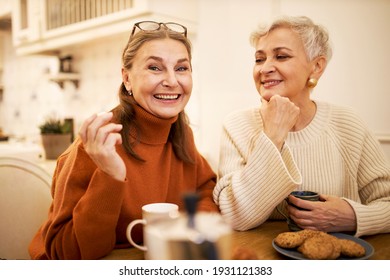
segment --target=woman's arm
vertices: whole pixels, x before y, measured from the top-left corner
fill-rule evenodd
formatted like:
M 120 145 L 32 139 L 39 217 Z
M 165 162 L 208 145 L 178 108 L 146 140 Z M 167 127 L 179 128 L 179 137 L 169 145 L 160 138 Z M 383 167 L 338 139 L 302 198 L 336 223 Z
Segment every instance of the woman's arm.
M 81 145 L 59 158 L 57 169 L 53 181 L 53 203 L 49 215 L 49 219 L 42 229 L 42 233 L 48 258 L 53 259 L 96 259 L 109 253 L 115 245 L 116 235 L 115 231 L 122 203 L 123 196 L 124 182 L 116 180 L 104 172 L 100 171 L 88 157 Z
M 221 138 L 221 148 L 219 168 L 219 179 L 216 187 L 214 190 L 214 200 L 219 206 L 222 214 L 232 225 L 237 230 L 246 230 L 257 226 L 266 220 L 277 205 L 294 189 L 301 184 L 301 175 L 293 159 L 289 148 L 285 145 L 280 153 L 278 149 L 268 137 L 261 131 L 261 125 L 255 124 L 256 127 L 260 127 L 255 129 L 251 126 L 251 122 L 250 118 L 242 123 L 235 115 L 226 122 Z

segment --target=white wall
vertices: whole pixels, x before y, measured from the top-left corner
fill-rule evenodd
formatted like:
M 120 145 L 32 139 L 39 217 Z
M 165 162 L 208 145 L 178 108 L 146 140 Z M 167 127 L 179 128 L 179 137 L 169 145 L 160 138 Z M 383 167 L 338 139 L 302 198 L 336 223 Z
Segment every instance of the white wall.
M 334 56 L 313 94 L 314 98 L 352 107 L 360 114 L 374 132 L 390 139 L 390 114 L 388 108 L 390 101 L 387 78 L 390 59 L 390 0 L 384 0 L 227 0 L 191 0 L 196 2 L 193 15 L 198 17 L 198 34 L 191 37 L 194 44 L 194 91 L 187 110 L 192 122 L 199 150 L 209 159 L 215 170 L 218 162 L 220 132 L 223 119 L 230 111 L 259 105 L 259 98 L 252 80 L 252 68 L 254 60 L 254 52 L 249 43 L 249 35 L 262 20 L 268 21 L 272 18 L 281 14 L 306 15 L 328 28 L 334 47 Z M 90 113 L 108 110 L 117 103 L 117 90 L 120 83 L 120 56 L 128 34 L 73 47 L 68 50 L 75 56 L 75 68 L 82 76 L 80 86 L 77 90 L 72 84 L 66 84 L 63 90 L 45 78 L 45 69 L 58 67 L 53 58 L 37 56 L 25 57 L 16 57 L 15 52 L 12 48 L 9 33 L 1 43 L 5 45 L 4 69 L 5 89 L 3 100 L 0 104 L 0 125 L 6 133 L 33 138 L 39 135 L 37 124 L 46 114 L 55 111 L 62 115 L 75 117 L 77 127 Z M 390 143 L 385 148 L 390 157 Z
M 257 25 L 260 19 L 268 19 L 274 12 L 276 2 L 271 0 L 248 0 L 244 1 L 234 0 L 217 0 L 213 1 L 201 0 L 200 9 L 198 42 L 199 60 L 199 68 L 194 70 L 199 72 L 200 78 L 201 108 L 202 119 L 200 125 L 201 132 L 198 141 L 198 145 L 215 169 L 218 163 L 219 141 L 223 118 L 231 111 L 259 104 L 260 100 L 253 83 L 252 76 L 252 68 L 254 60 L 254 53 L 249 43 L 249 35 Z

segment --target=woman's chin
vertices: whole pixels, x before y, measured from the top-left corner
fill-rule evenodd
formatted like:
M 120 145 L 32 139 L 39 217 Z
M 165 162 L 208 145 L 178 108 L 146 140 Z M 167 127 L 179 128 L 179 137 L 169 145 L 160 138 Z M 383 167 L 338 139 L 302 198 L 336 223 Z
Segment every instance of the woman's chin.
M 169 119 L 177 116 L 183 109 L 170 108 L 165 110 L 164 109 L 155 111 L 153 114 L 158 117 L 161 118 L 165 119 Z

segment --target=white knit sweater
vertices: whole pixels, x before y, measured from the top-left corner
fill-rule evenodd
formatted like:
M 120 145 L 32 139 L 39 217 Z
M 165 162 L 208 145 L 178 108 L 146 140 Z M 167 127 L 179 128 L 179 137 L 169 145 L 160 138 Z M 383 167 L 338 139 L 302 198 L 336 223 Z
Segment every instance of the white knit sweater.
M 390 166 L 379 144 L 359 117 L 348 109 L 317 101 L 317 112 L 311 123 L 303 130 L 289 133 L 281 153 L 262 131 L 262 121 L 259 108 L 232 113 L 227 118 L 223 126 L 219 167 L 218 173 L 219 179 L 214 191 L 214 201 L 219 205 L 222 215 L 237 230 L 245 230 L 258 226 L 268 219 L 283 218 L 275 210 L 276 206 L 284 200 L 290 192 L 296 189 L 317 191 L 323 194 L 339 196 L 348 201 L 355 211 L 357 222 L 357 229 L 355 236 L 369 235 L 384 232 L 390 232 Z

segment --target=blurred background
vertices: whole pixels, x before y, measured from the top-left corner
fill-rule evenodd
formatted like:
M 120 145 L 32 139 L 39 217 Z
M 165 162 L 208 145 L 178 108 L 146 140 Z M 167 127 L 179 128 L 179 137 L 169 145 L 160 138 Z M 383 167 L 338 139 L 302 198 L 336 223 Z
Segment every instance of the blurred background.
M 249 34 L 262 22 L 268 22 L 280 15 L 306 15 L 327 28 L 331 37 L 334 55 L 313 94 L 312 98 L 351 107 L 358 113 L 376 135 L 390 159 L 390 99 L 389 84 L 390 46 L 390 0 L 384 0 L 166 0 L 0 0 L 0 134 L 1 138 L 0 155 L 12 153 L 38 161 L 46 162 L 42 148 L 39 125 L 49 116 L 72 120 L 76 134 L 85 118 L 94 113 L 112 109 L 118 102 L 117 94 L 121 81 L 121 55 L 134 23 L 142 20 L 171 21 L 180 23 L 188 27 L 193 46 L 193 66 L 194 88 L 187 110 L 199 149 L 216 171 L 218 160 L 220 135 L 223 119 L 232 111 L 260 105 L 260 100 L 252 79 L 252 69 L 254 62 L 254 51 L 249 43 Z

